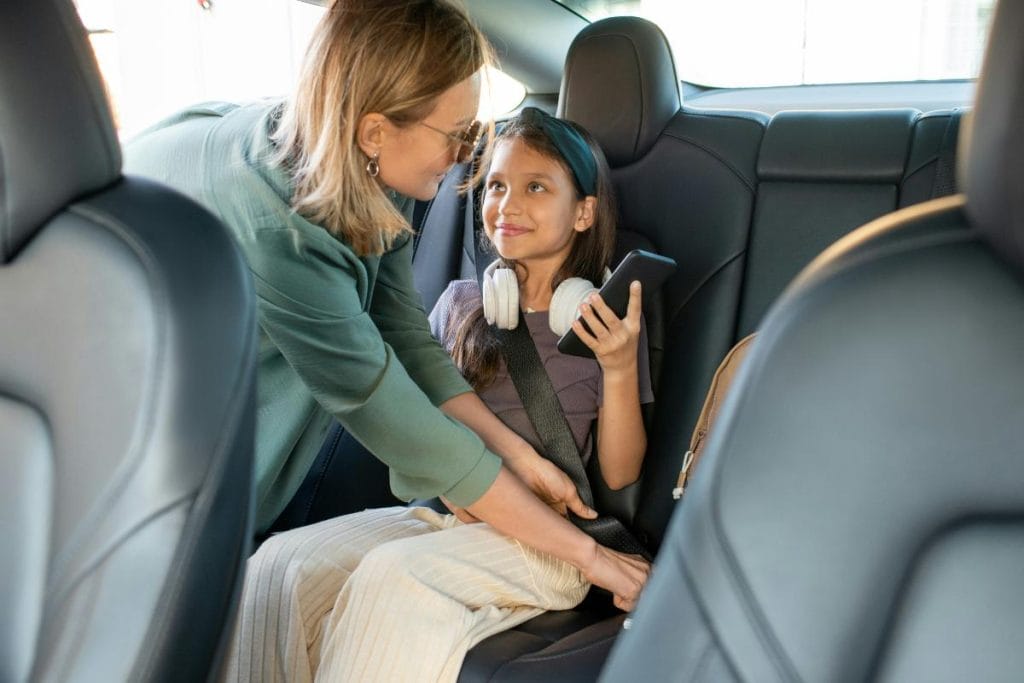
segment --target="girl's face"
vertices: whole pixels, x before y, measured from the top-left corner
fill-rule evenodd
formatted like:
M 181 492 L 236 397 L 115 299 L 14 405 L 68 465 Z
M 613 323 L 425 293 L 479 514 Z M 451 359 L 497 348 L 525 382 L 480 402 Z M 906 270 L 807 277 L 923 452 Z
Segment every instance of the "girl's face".
M 434 110 L 422 121 L 402 128 L 386 121 L 386 135 L 382 136 L 379 161 L 381 182 L 403 195 L 427 202 L 435 196 L 444 177 L 455 163 L 460 147 L 458 139 L 474 123 L 480 100 L 480 75 L 475 74 L 441 93 Z
M 551 273 L 562 264 L 570 252 L 575 234 L 590 229 L 594 220 L 595 197 L 578 199 L 572 178 L 561 163 L 530 148 L 521 139 L 512 138 L 496 143 L 490 169 L 486 177 L 482 213 L 486 233 L 502 257 L 518 261 L 527 266 L 545 264 Z

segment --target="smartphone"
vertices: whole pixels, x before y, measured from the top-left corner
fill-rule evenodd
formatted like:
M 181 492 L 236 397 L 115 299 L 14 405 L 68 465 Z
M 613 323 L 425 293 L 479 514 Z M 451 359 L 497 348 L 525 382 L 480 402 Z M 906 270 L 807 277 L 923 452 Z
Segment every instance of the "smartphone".
M 600 288 L 599 293 L 603 300 L 619 318 L 625 317 L 629 299 L 629 286 L 634 280 L 641 283 L 643 297 L 648 297 L 658 288 L 677 267 L 674 259 L 643 250 L 633 250 L 627 254 L 604 285 Z M 571 328 L 557 343 L 557 347 L 560 352 L 571 355 L 593 358 L 594 354 L 579 338 Z

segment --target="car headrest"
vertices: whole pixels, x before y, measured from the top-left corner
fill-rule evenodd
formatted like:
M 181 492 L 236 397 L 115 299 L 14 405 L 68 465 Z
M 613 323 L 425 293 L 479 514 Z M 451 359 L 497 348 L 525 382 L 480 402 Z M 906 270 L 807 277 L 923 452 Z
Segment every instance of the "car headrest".
M 961 137 L 961 153 L 960 183 L 966 195 L 966 210 L 972 222 L 1004 256 L 1020 267 L 1024 267 L 1024 127 L 1021 123 L 1024 112 L 1024 2 L 1003 0 L 997 4 L 988 45 L 977 89 L 976 104 Z
M 581 124 L 590 131 L 601 146 L 612 168 L 624 166 L 642 157 L 651 147 L 670 120 L 681 108 L 679 84 L 669 44 L 661 30 L 653 23 L 637 17 L 612 17 L 595 22 L 580 32 L 569 48 L 559 96 L 558 116 Z
M 7 262 L 45 221 L 78 196 L 103 187 L 119 177 L 121 165 L 120 150 L 99 73 L 84 29 L 69 0 L 6 0 L 0 4 L 0 263 Z

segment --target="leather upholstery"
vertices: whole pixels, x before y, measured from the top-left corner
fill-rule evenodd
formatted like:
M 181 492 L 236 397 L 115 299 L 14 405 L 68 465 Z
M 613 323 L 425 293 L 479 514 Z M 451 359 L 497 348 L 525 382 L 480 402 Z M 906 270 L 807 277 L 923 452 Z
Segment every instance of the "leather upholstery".
M 249 544 L 254 413 L 255 313 L 249 273 L 229 234 L 198 205 L 152 182 L 120 177 L 118 147 L 83 30 L 69 2 L 21 0 L 0 4 L 0 82 L 5 88 L 0 117 L 5 258 L 0 271 L 0 509 L 3 513 L 0 568 L 0 680 L 205 680 L 215 668 L 226 627 L 230 624 Z
M 895 209 L 917 111 L 909 110 L 834 112 L 781 112 L 770 120 L 759 155 L 757 205 L 749 236 L 748 254 L 737 333 L 740 338 L 757 329 L 767 309 L 787 285 L 818 253 L 851 230 Z
M 659 28 L 653 23 L 631 17 L 614 17 L 591 24 L 580 32 L 569 49 L 559 97 L 558 116 L 583 123 L 601 145 L 612 168 L 628 164 L 645 155 L 659 137 L 666 124 L 678 111 L 681 103 L 678 80 L 669 44 Z M 577 117 L 586 112 L 586 123 Z
M 762 119 L 753 116 L 709 115 L 685 111 L 674 117 L 650 152 L 642 159 L 621 169 L 612 169 L 623 224 L 649 237 L 656 251 L 675 258 L 680 266 L 661 290 L 665 303 L 665 348 L 661 362 L 654 424 L 649 431 L 643 490 L 636 518 L 637 529 L 656 549 L 674 502 L 662 485 L 675 478 L 703 401 L 703 394 L 718 364 L 732 344 L 749 229 L 755 205 L 757 152 L 764 128 Z
M 899 200 L 899 209 L 950 193 L 947 188 L 936 185 L 942 181 L 938 176 L 942 172 L 941 165 L 948 162 L 951 166 L 951 180 L 955 183 L 956 138 L 964 116 L 963 109 L 930 112 L 919 117 L 915 123 L 905 171 L 900 183 Z M 943 158 L 944 153 L 950 156 L 948 160 Z M 954 131 L 950 130 L 951 125 L 956 127 Z
M 829 680 L 1016 680 L 1024 663 L 1024 651 L 1011 636 L 1024 630 L 1024 604 L 1019 591 L 1024 493 L 1018 483 L 1024 472 L 1024 430 L 1017 411 L 1024 402 L 1024 359 L 1019 350 L 1024 327 L 1024 287 L 1017 248 L 1024 239 L 1017 206 L 1020 175 L 1013 176 L 1024 142 L 1007 118 L 1003 137 L 987 139 L 983 153 L 972 147 L 964 171 L 967 193 L 914 206 L 864 226 L 828 249 L 802 273 L 773 307 L 725 405 L 683 505 L 677 509 L 655 571 L 636 612 L 633 627 L 620 638 L 601 680 Z M 997 12 L 976 109 L 974 134 L 988 138 L 1001 114 L 1022 103 L 1024 79 L 1006 80 L 1006 72 L 1024 65 L 1024 7 L 1004 1 Z M 996 168 L 1006 176 L 990 184 Z
M 758 161 L 758 177 L 763 181 L 826 181 L 883 183 L 898 183 L 903 175 L 906 152 L 910 144 L 911 126 L 919 114 L 915 109 L 855 111 L 780 112 L 773 117 L 765 134 Z
M 4 2 L 0 34 L 0 64 L 26 63 L 34 66 L 29 69 L 0 69 L 0 184 L 0 263 L 8 261 L 41 223 L 75 197 L 107 185 L 119 177 L 121 161 L 120 150 L 94 59 L 74 9 L 69 3 L 51 2 L 34 3 Z M 76 40 L 68 41 L 68 34 L 73 34 Z

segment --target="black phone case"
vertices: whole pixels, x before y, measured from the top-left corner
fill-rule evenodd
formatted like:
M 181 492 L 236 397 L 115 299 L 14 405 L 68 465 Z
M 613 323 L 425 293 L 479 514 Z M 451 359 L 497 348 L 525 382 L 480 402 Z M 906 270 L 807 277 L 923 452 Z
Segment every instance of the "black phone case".
M 600 288 L 599 293 L 605 302 L 620 319 L 625 316 L 629 299 L 629 284 L 634 281 L 641 281 L 643 296 L 648 296 L 659 287 L 676 268 L 677 264 L 674 259 L 642 250 L 633 250 L 627 254 L 606 283 Z M 582 357 L 595 358 L 593 353 L 580 339 L 571 328 L 557 343 L 558 350 L 563 353 Z

